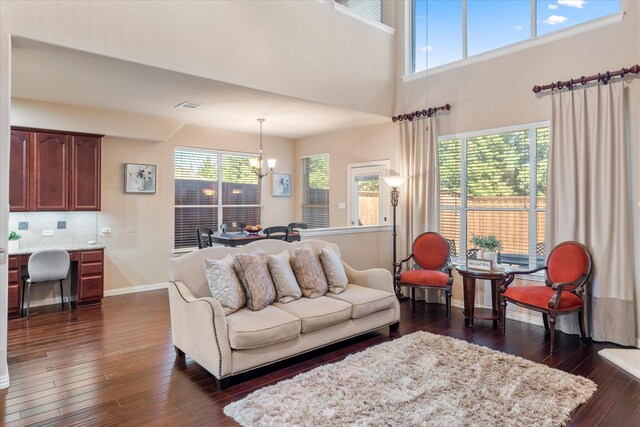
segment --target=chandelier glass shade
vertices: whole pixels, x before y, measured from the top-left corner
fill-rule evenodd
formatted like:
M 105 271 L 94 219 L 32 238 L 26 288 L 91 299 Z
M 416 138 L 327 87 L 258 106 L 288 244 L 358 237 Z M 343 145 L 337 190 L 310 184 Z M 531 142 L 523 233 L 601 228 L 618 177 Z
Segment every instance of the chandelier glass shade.
M 263 123 L 266 119 L 260 118 L 256 120 L 260 123 L 260 143 L 258 151 L 258 157 L 249 159 L 249 164 L 253 173 L 255 173 L 258 178 L 261 179 L 269 174 L 274 172 L 274 169 L 276 165 L 276 159 L 266 159 L 265 163 L 265 153 L 263 147 L 262 136 L 262 131 Z M 266 172 L 264 167 L 266 162 Z

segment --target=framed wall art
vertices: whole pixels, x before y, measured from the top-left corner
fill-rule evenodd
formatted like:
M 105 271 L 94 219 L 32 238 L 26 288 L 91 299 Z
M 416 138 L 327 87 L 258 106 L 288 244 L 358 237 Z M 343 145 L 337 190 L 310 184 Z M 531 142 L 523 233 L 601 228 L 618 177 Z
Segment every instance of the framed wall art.
M 124 165 L 124 171 L 125 193 L 142 194 L 156 194 L 157 172 L 157 165 L 128 163 Z
M 273 173 L 273 181 L 272 196 L 277 197 L 291 197 L 291 174 L 285 173 Z

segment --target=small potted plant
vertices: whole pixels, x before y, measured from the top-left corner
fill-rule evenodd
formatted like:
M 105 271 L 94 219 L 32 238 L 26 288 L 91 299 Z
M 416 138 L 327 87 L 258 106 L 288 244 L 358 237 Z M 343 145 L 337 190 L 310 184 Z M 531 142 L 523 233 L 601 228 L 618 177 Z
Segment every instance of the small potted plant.
M 500 240 L 499 241 L 495 235 L 486 235 L 488 236 L 472 234 L 471 242 L 476 248 L 480 249 L 480 258 L 489 259 L 495 264 L 497 264 L 497 252 L 502 251 L 502 246 Z
M 17 251 L 19 248 L 19 240 L 22 236 L 16 232 L 15 231 L 11 231 L 8 236 L 8 249 L 10 252 L 13 251 Z

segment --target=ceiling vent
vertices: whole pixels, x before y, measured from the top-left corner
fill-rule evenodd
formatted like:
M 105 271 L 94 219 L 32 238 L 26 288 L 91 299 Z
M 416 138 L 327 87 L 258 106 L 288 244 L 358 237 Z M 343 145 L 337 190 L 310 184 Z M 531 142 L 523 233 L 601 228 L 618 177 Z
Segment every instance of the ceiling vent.
M 199 108 L 203 106 L 204 105 L 193 102 L 185 101 L 175 106 L 174 108 L 181 110 L 194 110 Z

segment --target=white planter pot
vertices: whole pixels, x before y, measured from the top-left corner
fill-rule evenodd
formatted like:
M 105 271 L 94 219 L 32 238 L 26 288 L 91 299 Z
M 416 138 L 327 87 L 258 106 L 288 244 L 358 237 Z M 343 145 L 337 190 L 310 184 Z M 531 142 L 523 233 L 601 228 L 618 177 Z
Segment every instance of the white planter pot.
M 487 259 L 485 260 L 490 260 L 492 261 L 494 266 L 497 265 L 497 254 L 496 252 L 488 251 L 485 250 L 483 253 L 482 258 Z
M 9 240 L 8 243 L 8 251 L 10 252 L 14 252 L 19 250 L 19 240 Z

